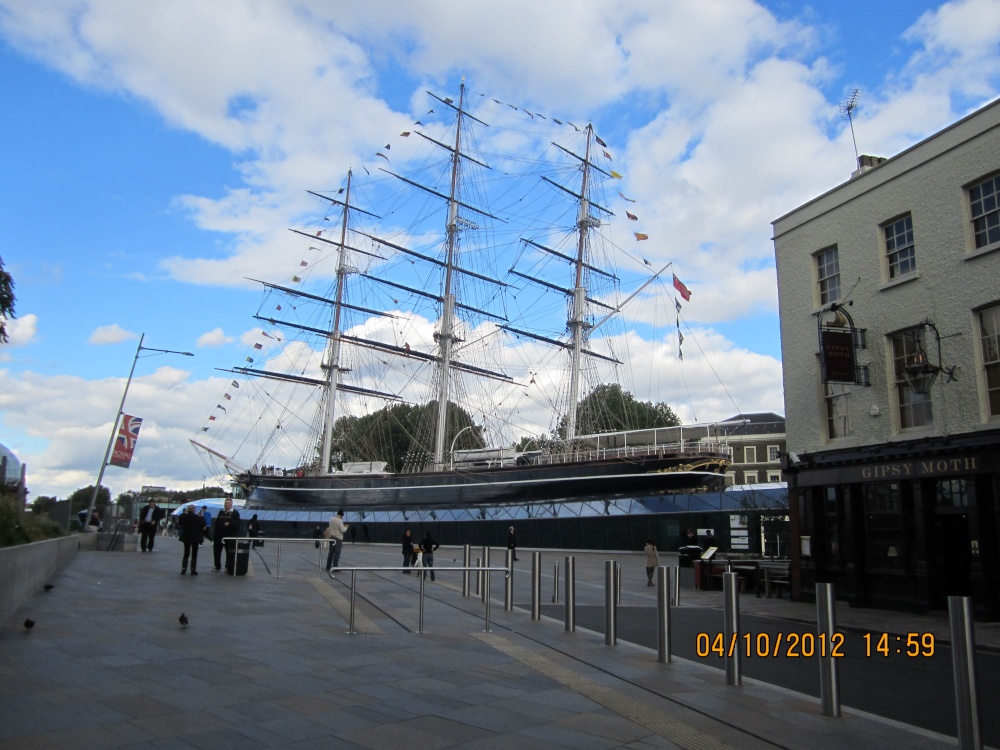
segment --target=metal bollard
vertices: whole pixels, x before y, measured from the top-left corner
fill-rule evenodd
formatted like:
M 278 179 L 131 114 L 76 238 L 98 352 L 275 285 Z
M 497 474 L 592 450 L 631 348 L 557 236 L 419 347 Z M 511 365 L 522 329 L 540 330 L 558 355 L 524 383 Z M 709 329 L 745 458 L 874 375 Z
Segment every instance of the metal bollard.
M 615 560 L 606 560 L 605 565 L 605 644 L 611 646 L 616 645 L 617 641 L 616 594 L 617 573 Z
M 277 542 L 276 559 L 276 578 L 281 578 L 281 542 Z
M 575 632 L 575 556 L 566 556 L 565 562 L 565 632 Z
M 486 578 L 489 574 L 484 572 L 479 574 L 479 576 L 483 583 L 483 585 L 479 587 L 479 595 L 485 603 L 489 595 L 486 592 L 489 587 L 486 582 Z M 483 547 L 483 567 L 486 568 L 490 567 L 490 547 Z
M 661 566 L 656 567 L 657 587 L 658 663 L 670 663 L 672 659 L 671 636 L 671 614 L 670 579 L 668 575 L 668 568 Z
M 483 573 L 484 579 L 483 594 L 485 605 L 485 632 L 491 632 L 491 620 L 490 573 L 489 568 L 484 568 Z
M 482 586 L 482 574 L 481 570 L 476 572 L 475 576 L 476 586 L 476 590 L 475 592 L 476 596 L 481 596 Z M 480 558 L 477 558 L 475 567 L 480 568 L 482 567 Z
M 466 569 L 463 574 L 463 578 L 462 597 L 470 597 L 470 581 L 471 571 L 467 569 L 470 567 L 470 562 L 471 548 L 469 544 L 465 544 L 463 547 L 463 565 Z
M 841 717 L 839 689 L 839 681 L 837 661 L 832 654 L 832 640 L 836 631 L 835 618 L 835 602 L 834 585 L 830 583 L 816 583 L 817 607 L 817 630 L 822 642 L 827 644 L 827 655 L 820 655 L 820 668 L 822 715 L 830 717 Z
M 534 622 L 540 620 L 541 557 L 541 552 L 532 552 L 531 565 L 531 574 L 532 578 L 531 587 L 531 618 Z
M 679 565 L 674 567 L 670 568 L 671 583 L 670 587 L 672 598 L 672 606 L 680 606 L 680 569 Z
M 352 569 L 351 573 L 350 596 L 349 634 L 355 634 L 355 618 L 356 596 L 356 581 L 357 571 Z
M 972 597 L 948 596 L 949 619 L 952 645 L 952 652 L 959 747 L 965 750 L 982 750 L 983 742 L 980 725 L 978 691 L 975 664 L 975 644 L 973 622 Z
M 553 591 L 552 604 L 558 604 L 559 592 L 559 580 L 560 566 L 558 561 L 554 562 Z
M 506 568 L 504 606 L 505 611 L 512 611 L 513 607 L 513 575 L 514 571 L 513 564 L 513 550 L 509 549 L 506 552 Z
M 729 572 L 723 574 L 724 604 L 724 624 L 725 642 L 727 646 L 726 667 L 726 684 L 732 686 L 739 686 L 742 682 L 740 652 L 739 646 L 740 624 L 738 574 Z M 732 654 L 728 652 L 732 646 Z
M 426 574 L 421 571 L 422 574 L 419 577 L 419 605 L 418 628 L 418 634 L 424 634 L 424 605 L 425 585 L 426 581 L 425 576 Z

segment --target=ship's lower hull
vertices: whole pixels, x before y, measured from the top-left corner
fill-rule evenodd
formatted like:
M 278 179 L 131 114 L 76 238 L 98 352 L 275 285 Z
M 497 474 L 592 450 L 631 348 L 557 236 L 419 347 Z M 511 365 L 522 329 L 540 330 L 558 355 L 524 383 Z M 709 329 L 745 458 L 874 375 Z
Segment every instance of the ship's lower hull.
M 729 464 L 728 458 L 684 455 L 651 456 L 546 465 L 517 466 L 411 474 L 383 474 L 307 476 L 252 476 L 248 478 L 248 505 L 260 508 L 301 509 L 405 510 L 409 509 L 488 506 L 497 504 L 551 502 L 570 499 L 588 499 L 651 495 L 696 489 L 720 480 Z

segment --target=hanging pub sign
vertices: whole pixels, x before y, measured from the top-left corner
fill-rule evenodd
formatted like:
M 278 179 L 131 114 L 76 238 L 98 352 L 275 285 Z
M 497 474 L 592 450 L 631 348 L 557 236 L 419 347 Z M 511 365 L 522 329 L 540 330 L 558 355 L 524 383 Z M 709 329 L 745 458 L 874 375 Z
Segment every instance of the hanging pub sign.
M 823 367 L 823 383 L 856 383 L 856 370 L 854 336 L 851 330 L 834 330 L 827 328 L 820 328 L 820 339 Z

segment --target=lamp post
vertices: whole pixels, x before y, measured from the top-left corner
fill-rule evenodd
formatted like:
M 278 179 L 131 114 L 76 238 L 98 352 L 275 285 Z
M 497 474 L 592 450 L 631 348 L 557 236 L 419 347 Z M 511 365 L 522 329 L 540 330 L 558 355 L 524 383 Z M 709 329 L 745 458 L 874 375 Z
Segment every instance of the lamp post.
M 123 411 L 124 405 L 140 352 L 145 351 L 179 354 L 186 356 L 195 356 L 190 352 L 184 352 L 172 350 L 149 348 L 143 346 L 144 336 L 143 332 L 133 360 L 132 365 L 114 422 L 110 437 L 86 515 L 83 524 L 83 530 L 85 531 L 92 516 L 95 504 L 103 478 L 104 472 L 116 438 L 118 427 Z

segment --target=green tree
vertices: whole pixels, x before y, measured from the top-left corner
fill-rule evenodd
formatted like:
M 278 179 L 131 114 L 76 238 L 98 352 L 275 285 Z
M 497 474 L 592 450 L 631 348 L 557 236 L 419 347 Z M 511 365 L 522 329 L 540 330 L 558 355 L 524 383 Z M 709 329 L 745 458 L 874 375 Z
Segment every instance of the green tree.
M 436 401 L 422 406 L 395 404 L 373 413 L 361 417 L 347 416 L 339 418 L 334 425 L 333 462 L 341 466 L 348 462 L 385 461 L 389 471 L 396 472 L 423 467 L 431 457 L 431 437 L 437 416 Z M 469 413 L 450 401 L 446 413 L 447 425 L 445 447 L 448 451 L 457 435 L 455 450 L 478 448 L 484 445 L 481 428 L 477 426 L 459 435 L 460 430 L 475 425 Z
M 631 393 L 624 390 L 617 384 L 603 384 L 596 388 L 579 402 L 576 408 L 577 426 L 577 434 L 591 434 L 660 427 L 668 427 L 680 425 L 680 420 L 667 404 L 637 401 Z M 563 417 L 558 426 L 557 437 L 565 439 L 567 419 Z
M 38 496 L 31 502 L 31 513 L 38 515 L 47 516 L 51 507 L 58 501 L 58 497 L 46 496 Z
M 0 256 L 0 343 L 5 343 L 9 340 L 5 325 L 8 319 L 13 319 L 15 316 L 15 305 L 14 284 L 13 278 L 8 272 L 4 270 L 3 260 Z
M 94 490 L 94 485 L 75 490 L 67 499 L 70 503 L 71 518 L 75 519 L 77 512 L 88 509 Z M 105 518 L 108 504 L 109 505 L 111 501 L 110 489 L 102 485 L 99 490 L 95 503 L 94 508 L 98 513 L 101 519 Z

